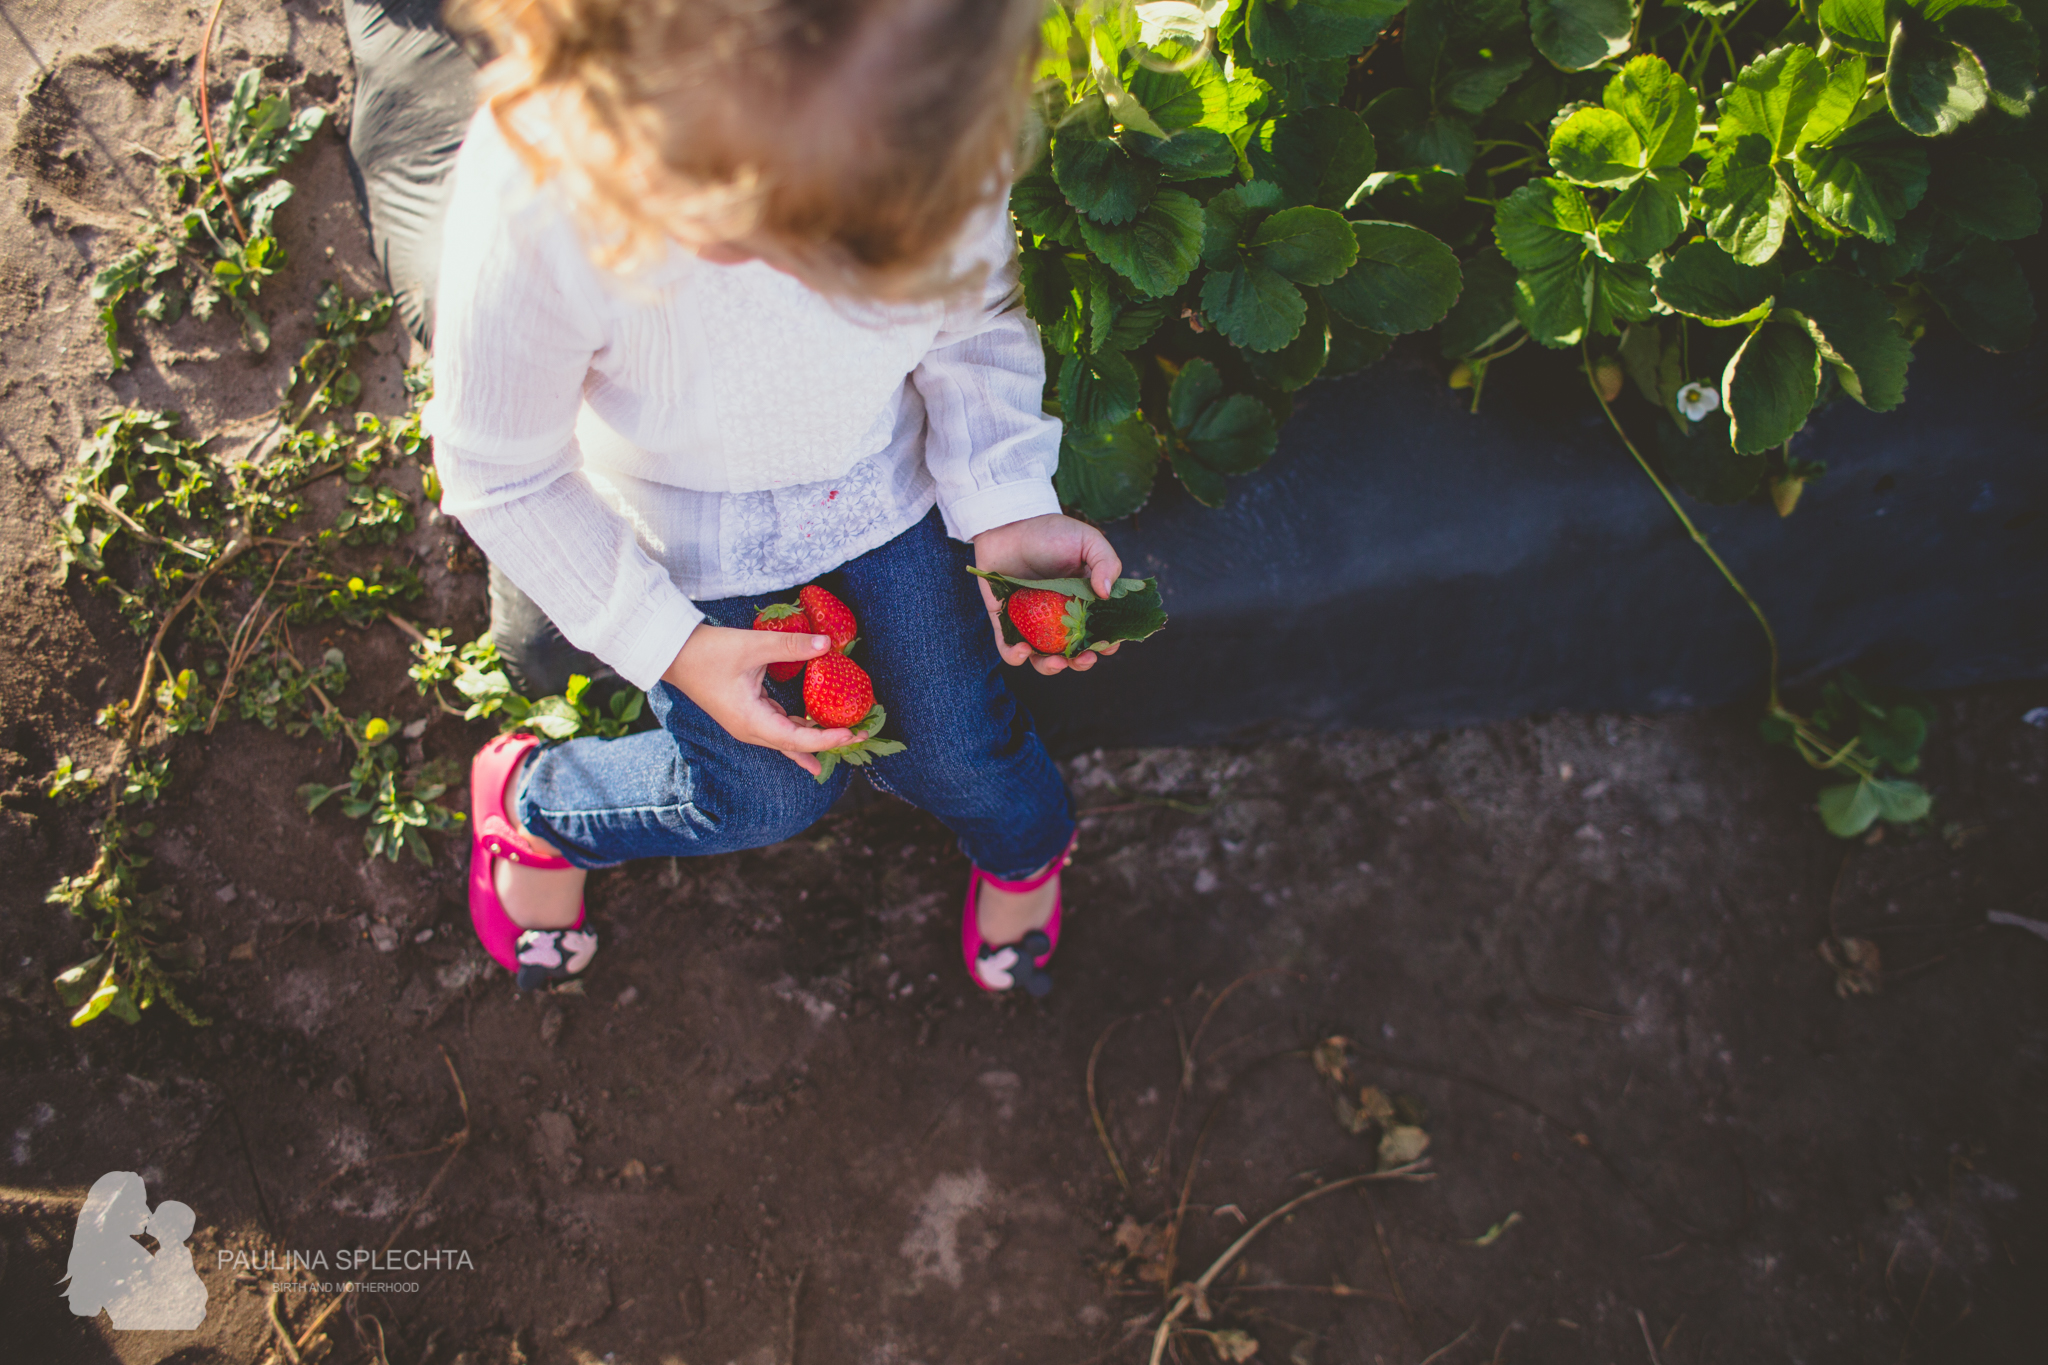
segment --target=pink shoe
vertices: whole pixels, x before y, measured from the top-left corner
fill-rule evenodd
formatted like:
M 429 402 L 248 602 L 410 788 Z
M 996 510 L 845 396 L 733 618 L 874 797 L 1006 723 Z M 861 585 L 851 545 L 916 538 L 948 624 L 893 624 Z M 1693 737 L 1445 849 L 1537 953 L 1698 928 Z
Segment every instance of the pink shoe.
M 540 743 L 534 735 L 501 735 L 484 746 L 473 761 L 470 786 L 472 835 L 468 896 L 474 929 L 483 946 L 502 967 L 515 974 L 519 989 L 533 989 L 583 973 L 598 947 L 597 936 L 584 928 L 585 914 L 581 905 L 575 925 L 561 930 L 524 930 L 510 919 L 495 888 L 494 868 L 497 857 L 541 869 L 566 869 L 573 865 L 561 857 L 536 852 L 503 814 L 506 789 L 528 753 Z
M 996 878 L 976 867 L 972 868 L 962 922 L 962 954 L 970 975 L 984 991 L 1001 992 L 1020 984 L 1033 998 L 1042 998 L 1050 991 L 1052 982 L 1045 968 L 1059 940 L 1062 906 L 1058 891 L 1050 917 L 1042 928 L 1029 931 L 1018 944 L 994 946 L 982 939 L 978 925 L 978 889 L 985 882 L 1004 892 L 1019 894 L 1037 889 L 1069 866 L 1079 832 L 1043 872 L 1028 880 L 1010 881 Z

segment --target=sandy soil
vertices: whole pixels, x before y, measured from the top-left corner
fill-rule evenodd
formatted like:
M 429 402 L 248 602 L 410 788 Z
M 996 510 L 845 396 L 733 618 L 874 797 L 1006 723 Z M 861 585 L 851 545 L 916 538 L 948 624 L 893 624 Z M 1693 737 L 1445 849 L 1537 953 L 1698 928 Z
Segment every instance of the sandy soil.
M 1216 1359 L 1243 1330 L 1269 1362 L 1479 1362 L 2037 1361 L 2047 1321 L 2048 942 L 1984 923 L 1987 908 L 2048 919 L 2048 732 L 2021 724 L 2039 684 L 1944 697 L 1927 772 L 1953 836 L 1840 845 L 1809 814 L 1814 779 L 1757 743 L 1746 715 L 1554 718 L 1446 734 L 1338 735 L 1237 749 L 1101 752 L 1068 760 L 1086 822 L 1056 994 L 1046 1005 L 985 999 L 968 988 L 951 943 L 965 863 L 934 821 L 882 799 L 838 812 L 798 841 L 742 856 L 603 874 L 591 900 L 611 942 L 585 996 L 520 997 L 468 941 L 458 849 L 432 870 L 363 861 L 359 826 L 298 809 L 293 788 L 336 772 L 337 752 L 242 725 L 181 745 L 151 869 L 207 953 L 194 1000 L 215 1024 L 67 1027 L 46 981 L 80 954 L 81 932 L 41 897 L 90 857 L 84 818 L 39 794 L 56 756 L 104 757 L 90 716 L 136 676 L 138 645 L 102 599 L 52 583 L 49 526 L 61 469 L 96 413 L 119 401 L 174 406 L 229 440 L 268 417 L 320 284 L 373 282 L 341 151 L 350 81 L 337 12 L 315 3 L 229 5 L 218 75 L 256 64 L 337 118 L 300 165 L 282 231 L 296 263 L 268 298 L 278 344 L 255 362 L 225 320 L 142 333 L 135 369 L 108 379 L 84 291 L 150 193 L 144 147 L 167 145 L 171 102 L 188 83 L 203 12 L 123 1 L 95 8 L 11 2 L 0 42 L 6 189 L 0 208 L 0 736 L 0 1135 L 0 1307 L 10 1360 L 253 1362 L 267 1349 L 267 1298 L 219 1253 L 448 1248 L 468 1264 L 371 1276 L 407 1288 L 357 1296 L 327 1324 L 331 1361 L 713 1365 L 1142 1362 L 1163 1305 L 1156 1230 L 1184 1205 L 1173 1281 L 1195 1278 L 1265 1212 L 1376 1163 L 1372 1138 L 1348 1133 L 1310 1056 L 1321 1039 L 1348 1037 L 1349 1084 L 1379 1086 L 1431 1137 L 1429 1179 L 1343 1189 L 1269 1228 L 1213 1284 L 1178 1359 Z M 69 1315 L 56 1291 L 85 1187 L 115 1168 L 192 1207 L 210 1316 L 198 1332 L 122 1332 Z M 353 666 L 346 707 L 424 718 L 392 630 L 333 632 Z M 421 616 L 472 633 L 482 621 L 482 577 L 446 567 L 452 528 L 428 523 L 403 548 L 431 577 Z M 1845 999 L 1815 946 L 1835 931 L 1880 945 L 1884 991 Z M 367 407 L 401 408 L 396 335 L 367 371 Z M 466 756 L 478 733 L 435 715 L 419 741 L 426 753 Z M 301 1327 L 321 1299 L 297 1295 L 279 1309 Z

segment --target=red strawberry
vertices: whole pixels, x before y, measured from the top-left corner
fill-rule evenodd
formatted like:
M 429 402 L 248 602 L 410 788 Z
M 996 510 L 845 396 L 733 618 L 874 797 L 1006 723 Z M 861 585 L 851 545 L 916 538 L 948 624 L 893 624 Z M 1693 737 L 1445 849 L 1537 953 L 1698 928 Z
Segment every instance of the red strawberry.
M 816 633 L 816 628 L 808 614 L 800 607 L 779 602 L 762 609 L 753 622 L 752 629 L 784 633 Z M 800 676 L 806 665 L 805 661 L 772 662 L 768 667 L 768 675 L 778 681 L 788 681 Z
M 1044 654 L 1073 654 L 1085 642 L 1088 603 L 1083 599 L 1044 589 L 1019 588 L 1009 596 L 1005 607 L 1010 620 L 1033 649 Z
M 841 600 L 825 589 L 816 585 L 802 587 L 799 594 L 802 606 L 819 632 L 829 636 L 835 651 L 844 654 L 857 637 L 857 626 L 853 613 Z
M 827 729 L 855 726 L 871 712 L 876 702 L 872 681 L 863 668 L 841 654 L 827 653 L 808 663 L 803 689 L 806 713 L 810 720 Z

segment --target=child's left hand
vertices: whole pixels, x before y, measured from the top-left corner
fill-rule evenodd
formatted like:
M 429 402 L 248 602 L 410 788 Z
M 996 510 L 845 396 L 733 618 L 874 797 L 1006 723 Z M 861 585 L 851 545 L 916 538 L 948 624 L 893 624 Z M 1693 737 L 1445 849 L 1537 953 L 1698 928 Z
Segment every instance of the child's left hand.
M 1107 597 L 1122 571 L 1121 560 L 1099 529 L 1064 515 L 1048 514 L 990 529 L 974 538 L 977 568 L 1018 578 L 1085 577 L 1101 596 Z M 1047 676 L 1070 668 L 1081 672 L 1093 667 L 1099 656 L 1116 653 L 1115 643 L 1068 658 L 1033 652 L 1028 644 L 1006 644 L 999 604 L 985 579 L 979 583 L 999 652 L 1006 663 L 1015 666 L 1029 660 L 1035 670 Z

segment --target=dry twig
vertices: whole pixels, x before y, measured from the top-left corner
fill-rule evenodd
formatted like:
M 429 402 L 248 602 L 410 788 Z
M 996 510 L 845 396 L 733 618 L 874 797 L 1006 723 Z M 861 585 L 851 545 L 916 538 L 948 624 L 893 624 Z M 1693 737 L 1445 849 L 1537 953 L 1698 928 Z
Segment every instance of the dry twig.
M 1175 1292 L 1177 1298 L 1156 1330 L 1149 1365 L 1158 1365 L 1164 1356 L 1175 1324 L 1191 1305 L 1203 1300 L 1218 1276 L 1264 1231 L 1305 1204 L 1341 1190 L 1366 1183 L 1397 1180 L 1411 1182 L 1426 1181 L 1435 1178 L 1428 1171 L 1429 1161 L 1425 1159 L 1386 1171 L 1364 1173 L 1334 1181 L 1298 1196 L 1258 1220 L 1225 1249 L 1195 1282 L 1180 1286 Z

